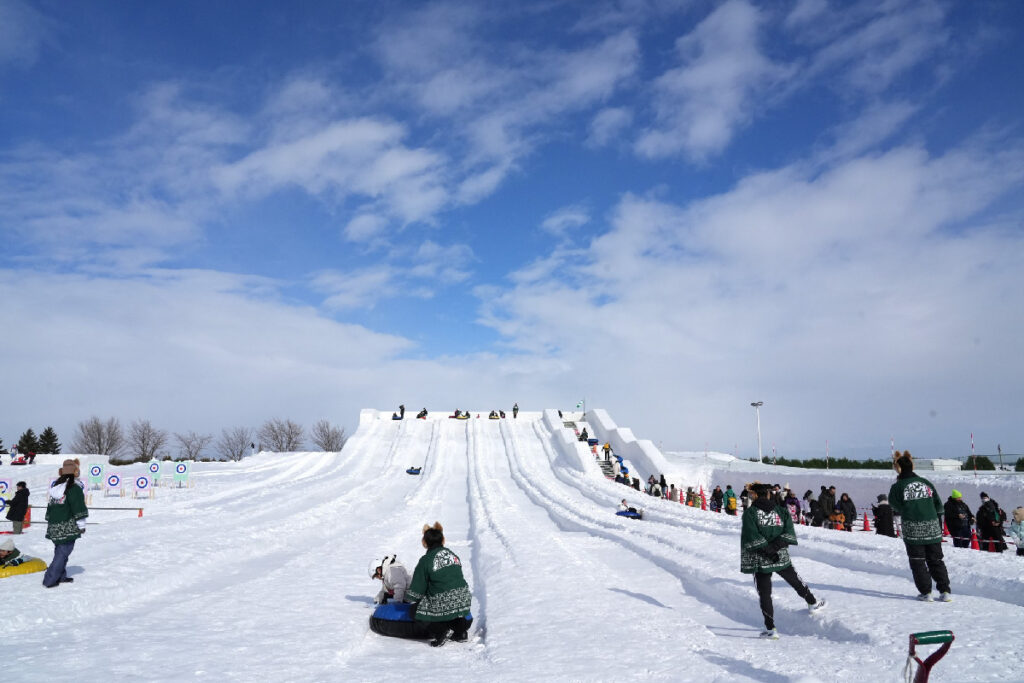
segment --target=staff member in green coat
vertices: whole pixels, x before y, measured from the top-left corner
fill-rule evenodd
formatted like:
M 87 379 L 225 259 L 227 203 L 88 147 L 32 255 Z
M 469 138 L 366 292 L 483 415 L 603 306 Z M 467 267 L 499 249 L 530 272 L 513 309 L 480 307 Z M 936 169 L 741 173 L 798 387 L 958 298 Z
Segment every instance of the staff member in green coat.
M 430 644 L 435 647 L 440 646 L 447 640 L 449 631 L 453 631 L 452 640 L 459 642 L 467 640 L 468 623 L 465 617 L 470 613 L 471 597 L 467 583 L 464 578 L 460 558 L 444 546 L 443 528 L 438 521 L 432 526 L 424 525 L 422 542 L 427 551 L 417 564 L 406 595 L 406 601 L 416 603 L 415 616 L 416 621 L 429 622 L 429 631 L 433 639 Z
M 753 574 L 766 629 L 759 634 L 763 638 L 778 639 L 778 634 L 775 628 L 771 579 L 772 573 L 777 573 L 806 601 L 810 613 L 814 613 L 826 605 L 824 600 L 817 600 L 792 566 L 787 546 L 797 544 L 792 518 L 786 509 L 775 504 L 772 499 L 770 485 L 755 483 L 748 486 L 752 493 L 753 499 L 752 505 L 744 511 L 742 518 L 741 545 L 741 572 L 748 574 Z
M 919 592 L 918 600 L 931 602 L 932 583 L 933 579 L 940 593 L 939 601 L 948 602 L 952 601 L 950 583 L 942 552 L 942 525 L 940 519 L 944 512 L 942 501 L 932 483 L 914 473 L 912 457 L 908 450 L 901 455 L 894 453 L 894 468 L 898 474 L 897 481 L 891 487 L 888 498 L 894 512 L 901 517 L 902 538 L 905 544 L 914 581 Z
M 76 460 L 67 459 L 63 464 L 59 472 L 60 476 L 49 489 L 46 516 L 47 526 L 46 537 L 55 544 L 54 557 L 43 577 L 43 585 L 49 589 L 63 583 L 70 583 L 74 580 L 67 576 L 66 568 L 67 562 L 78 538 L 85 533 L 85 520 L 88 516 L 83 492 L 75 480 L 80 468 Z

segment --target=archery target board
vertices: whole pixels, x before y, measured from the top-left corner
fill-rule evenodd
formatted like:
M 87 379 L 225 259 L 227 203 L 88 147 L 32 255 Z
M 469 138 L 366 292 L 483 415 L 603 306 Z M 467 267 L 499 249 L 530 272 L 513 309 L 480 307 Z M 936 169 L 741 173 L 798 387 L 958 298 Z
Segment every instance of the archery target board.
M 6 497 L 9 492 L 11 488 L 11 484 L 10 480 L 6 479 L 0 479 L 0 497 Z
M 136 491 L 142 492 L 149 491 L 151 484 L 151 478 L 147 475 L 140 475 L 135 478 L 135 487 Z
M 107 477 L 106 482 L 108 488 L 119 488 L 121 485 L 121 481 L 119 476 L 115 474 L 112 474 Z

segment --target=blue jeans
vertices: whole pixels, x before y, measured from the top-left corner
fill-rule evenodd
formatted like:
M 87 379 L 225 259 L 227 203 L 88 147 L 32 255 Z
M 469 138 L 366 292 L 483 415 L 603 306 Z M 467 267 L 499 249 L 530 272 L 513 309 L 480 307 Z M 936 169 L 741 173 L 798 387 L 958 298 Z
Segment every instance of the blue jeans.
M 66 568 L 69 557 L 75 546 L 75 540 L 70 542 L 55 545 L 53 559 L 45 573 L 43 579 L 43 586 L 50 587 L 57 585 L 62 580 L 67 578 Z

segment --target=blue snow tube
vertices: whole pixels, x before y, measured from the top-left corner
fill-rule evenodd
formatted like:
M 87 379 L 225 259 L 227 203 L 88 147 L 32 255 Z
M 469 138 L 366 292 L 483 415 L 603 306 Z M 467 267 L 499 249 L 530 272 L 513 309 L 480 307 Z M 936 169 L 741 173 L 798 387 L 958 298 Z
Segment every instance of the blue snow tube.
M 421 467 L 411 467 L 406 470 L 407 475 L 408 474 L 413 475 L 420 475 L 421 473 Z
M 415 621 L 413 617 L 413 605 L 409 603 L 395 602 L 391 602 L 377 606 L 369 620 L 371 631 L 386 636 L 403 638 L 422 639 L 430 638 L 429 631 L 430 622 L 420 621 Z M 472 614 L 467 614 L 466 618 L 468 625 L 472 625 Z
M 642 512 L 634 512 L 622 510 L 615 513 L 618 516 L 626 517 L 634 519 L 642 519 Z

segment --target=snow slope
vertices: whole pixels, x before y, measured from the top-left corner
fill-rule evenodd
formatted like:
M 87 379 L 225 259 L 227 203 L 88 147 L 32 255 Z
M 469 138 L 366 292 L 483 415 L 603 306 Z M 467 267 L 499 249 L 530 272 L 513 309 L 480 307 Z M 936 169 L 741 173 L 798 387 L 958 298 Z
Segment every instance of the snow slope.
M 949 628 L 958 638 L 932 680 L 1021 680 L 1015 624 L 1024 619 L 1024 562 L 1010 553 L 1000 556 L 950 548 L 946 553 L 956 599 L 952 604 L 917 603 L 902 543 L 894 539 L 799 527 L 794 563 L 817 595 L 830 601 L 824 613 L 810 618 L 791 589 L 777 579 L 774 598 L 781 641 L 758 640 L 762 624 L 752 580 L 739 572 L 739 520 L 631 493 L 572 457 L 564 429 L 541 413 L 520 412 L 518 420 L 390 419 L 390 413 L 365 410 L 358 429 L 341 453 L 261 454 L 239 463 L 195 463 L 192 488 L 160 488 L 155 499 L 138 501 L 146 512 L 100 510 L 134 501 L 94 494 L 89 529 L 71 557 L 73 584 L 44 590 L 38 574 L 0 579 L 0 652 L 10 680 L 256 680 L 466 680 L 709 680 L 713 681 L 892 680 L 902 671 L 909 632 Z M 410 569 L 421 554 L 420 528 L 435 519 L 444 523 L 449 547 L 461 556 L 474 596 L 471 640 L 434 649 L 421 642 L 382 638 L 367 629 L 376 585 L 365 575 L 369 558 L 394 551 Z M 39 465 L 0 474 L 28 480 L 34 505 L 41 504 L 53 467 Z M 53 548 L 39 523 L 17 541 L 23 551 L 49 559 Z M 647 509 L 643 522 L 615 517 L 614 506 L 624 496 Z M 423 465 L 421 477 L 404 474 L 409 465 Z

